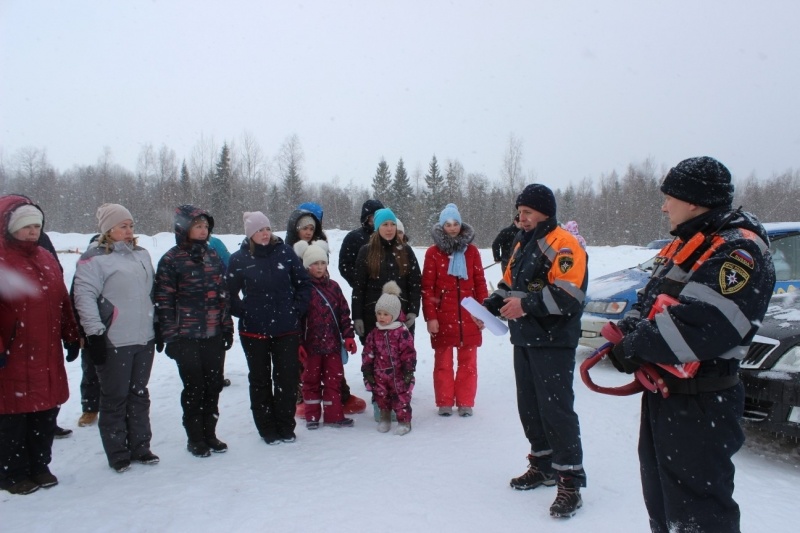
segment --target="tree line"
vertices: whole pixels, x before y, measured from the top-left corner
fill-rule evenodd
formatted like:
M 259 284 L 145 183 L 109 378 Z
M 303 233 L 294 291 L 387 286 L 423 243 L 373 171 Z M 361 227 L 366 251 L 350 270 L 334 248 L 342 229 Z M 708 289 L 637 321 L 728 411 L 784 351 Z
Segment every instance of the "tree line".
M 176 153 L 165 145 L 157 150 L 149 144 L 142 148 L 135 172 L 114 163 L 107 149 L 94 165 L 75 165 L 71 169 L 57 170 L 49 163 L 45 149 L 23 148 L 9 158 L 0 158 L 0 194 L 21 193 L 33 198 L 45 211 L 47 230 L 65 232 L 90 233 L 96 230 L 95 209 L 104 202 L 122 203 L 136 216 L 136 232 L 146 234 L 172 230 L 174 206 L 188 202 L 203 207 L 215 217 L 217 233 L 242 233 L 242 211 L 262 210 L 270 217 L 274 231 L 283 231 L 290 212 L 302 202 L 316 202 L 324 207 L 324 228 L 352 229 L 358 225 L 362 203 L 369 198 L 378 198 L 401 218 L 413 245 L 430 245 L 430 228 L 447 202 L 458 205 L 463 221 L 476 228 L 476 246 L 489 247 L 498 231 L 512 222 L 515 198 L 526 184 L 537 181 L 532 173 L 523 174 L 521 140 L 511 136 L 497 177 L 468 172 L 456 158 L 442 162 L 433 154 L 426 171 L 418 169 L 409 173 L 402 158 L 392 165 L 380 157 L 370 186 L 339 182 L 311 183 L 304 177 L 304 152 L 297 136 L 288 137 L 273 160 L 269 160 L 253 138 L 245 134 L 239 141 L 216 146 L 213 142 L 201 140 L 187 159 L 178 162 Z M 629 165 L 622 175 L 614 171 L 555 188 L 559 222 L 575 220 L 589 245 L 643 245 L 652 240 L 668 237 L 668 223 L 659 210 L 664 198 L 658 188 L 668 168 L 659 168 L 650 159 Z M 752 176 L 736 181 L 735 203 L 756 214 L 764 222 L 797 220 L 797 206 L 800 202 L 800 171 L 788 170 L 764 180 Z

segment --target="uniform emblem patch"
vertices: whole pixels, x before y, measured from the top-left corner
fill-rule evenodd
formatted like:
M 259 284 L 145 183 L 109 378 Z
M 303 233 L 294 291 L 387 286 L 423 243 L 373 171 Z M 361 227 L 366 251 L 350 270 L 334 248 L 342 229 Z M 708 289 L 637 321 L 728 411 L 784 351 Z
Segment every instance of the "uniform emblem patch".
M 719 273 L 719 283 L 722 294 L 727 295 L 733 294 L 739 291 L 748 283 L 750 275 L 746 270 L 739 265 L 731 262 L 726 261 L 722 266 Z
M 744 250 L 740 249 L 736 249 L 729 254 L 730 257 L 746 266 L 752 270 L 755 266 L 753 258 L 751 254 Z
M 574 264 L 573 252 L 570 247 L 565 247 L 558 250 L 557 255 L 557 262 L 561 273 L 565 273 L 571 269 Z
M 529 282 L 527 286 L 528 292 L 540 292 L 544 289 L 544 284 L 543 280 L 539 279 L 535 279 Z

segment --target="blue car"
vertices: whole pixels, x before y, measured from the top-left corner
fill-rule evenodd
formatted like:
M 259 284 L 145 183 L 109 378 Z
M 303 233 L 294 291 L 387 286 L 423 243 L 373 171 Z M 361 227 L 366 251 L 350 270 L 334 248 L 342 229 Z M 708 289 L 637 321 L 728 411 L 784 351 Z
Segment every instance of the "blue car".
M 580 343 L 585 346 L 596 349 L 606 342 L 600 334 L 601 328 L 609 321 L 615 322 L 621 319 L 637 300 L 637 292 L 645 286 L 652 272 L 654 257 L 642 264 L 590 280 L 581 324 L 582 330 Z M 770 248 L 775 266 L 776 278 L 775 293 L 783 293 L 800 289 L 800 222 L 764 223 L 770 239 Z

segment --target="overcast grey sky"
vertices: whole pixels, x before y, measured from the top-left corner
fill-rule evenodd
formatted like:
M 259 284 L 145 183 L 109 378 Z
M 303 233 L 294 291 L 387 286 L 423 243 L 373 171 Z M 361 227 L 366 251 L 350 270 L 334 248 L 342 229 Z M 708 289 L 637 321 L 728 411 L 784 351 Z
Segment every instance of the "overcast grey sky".
M 94 164 L 108 146 L 114 161 L 133 171 L 143 144 L 166 145 L 187 161 L 200 138 L 234 142 L 248 131 L 271 158 L 288 136 L 296 133 L 305 152 L 305 178 L 316 183 L 338 178 L 368 185 L 382 155 L 393 169 L 400 156 L 410 171 L 425 170 L 433 153 L 441 163 L 457 158 L 466 169 L 497 180 L 511 133 L 523 141 L 523 167 L 542 182 L 557 188 L 652 157 L 659 167 L 668 167 L 689 156 L 717 156 L 739 179 L 754 173 L 761 179 L 800 165 L 800 1 L 739 0 L 489 1 L 232 1 L 166 0 L 88 1 L 0 0 L 0 147 L 7 160 L 21 147 L 45 148 L 52 164 L 63 171 L 75 164 Z

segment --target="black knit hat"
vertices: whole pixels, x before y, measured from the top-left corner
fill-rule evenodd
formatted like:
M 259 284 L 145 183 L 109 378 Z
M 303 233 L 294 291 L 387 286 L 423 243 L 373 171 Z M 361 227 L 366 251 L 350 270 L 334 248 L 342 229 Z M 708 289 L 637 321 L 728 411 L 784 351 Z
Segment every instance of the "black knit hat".
M 522 193 L 521 192 L 517 198 L 515 206 L 517 209 L 521 204 L 535 210 L 549 217 L 554 217 L 556 214 L 556 203 L 554 195 L 551 189 L 544 185 L 540 184 L 531 184 L 526 186 Z
M 366 224 L 367 220 L 369 216 L 374 214 L 377 210 L 382 209 L 385 207 L 380 200 L 373 199 L 369 199 L 363 203 L 362 207 L 360 220 L 362 224 Z
M 734 187 L 731 182 L 731 174 L 725 166 L 714 158 L 704 156 L 684 160 L 670 170 L 664 179 L 660 189 L 662 193 L 695 205 L 711 208 L 723 206 L 732 206 Z

